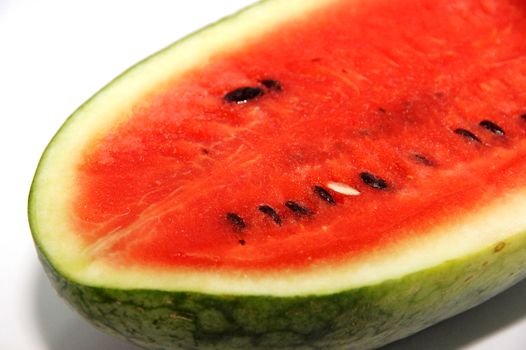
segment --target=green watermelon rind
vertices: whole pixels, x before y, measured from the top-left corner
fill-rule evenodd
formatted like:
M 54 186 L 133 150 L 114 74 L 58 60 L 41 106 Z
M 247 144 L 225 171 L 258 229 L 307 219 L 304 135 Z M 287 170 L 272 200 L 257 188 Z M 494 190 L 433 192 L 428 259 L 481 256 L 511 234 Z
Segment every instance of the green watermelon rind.
M 79 284 L 63 276 L 51 266 L 39 249 L 42 262 L 49 277 L 59 294 L 98 328 L 126 339 L 138 345 L 153 349 L 346 349 L 372 349 L 402 338 L 475 306 L 513 285 L 526 276 L 526 233 L 522 233 L 471 256 L 446 262 L 438 266 L 399 278 L 330 295 L 315 295 L 292 297 L 221 295 L 188 292 L 173 292 L 149 290 L 127 290 L 93 287 Z

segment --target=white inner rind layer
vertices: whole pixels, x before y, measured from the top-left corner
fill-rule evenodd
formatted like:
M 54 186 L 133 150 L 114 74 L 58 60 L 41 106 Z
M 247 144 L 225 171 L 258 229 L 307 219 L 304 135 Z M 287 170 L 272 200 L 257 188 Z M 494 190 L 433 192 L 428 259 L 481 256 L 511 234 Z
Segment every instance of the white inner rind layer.
M 32 231 L 38 245 L 51 264 L 65 277 L 82 284 L 111 288 L 149 289 L 214 293 L 287 296 L 291 295 L 324 294 L 377 283 L 436 266 L 444 262 L 473 254 L 526 231 L 526 189 L 517 190 L 499 198 L 472 213 L 437 227 L 429 232 L 414 232 L 402 243 L 388 245 L 365 255 L 336 263 L 318 263 L 304 269 L 257 272 L 196 270 L 178 267 L 165 268 L 113 266 L 93 259 L 87 252 L 73 225 L 71 204 L 76 196 L 76 172 L 83 154 L 111 129 L 125 122 L 132 114 L 133 106 L 185 71 L 206 64 L 207 60 L 225 50 L 234 48 L 260 35 L 261 28 L 268 28 L 297 16 L 303 16 L 335 0 L 268 0 L 246 9 L 238 14 L 205 29 L 179 42 L 138 64 L 108 85 L 74 113 L 59 131 L 46 150 L 39 165 L 32 187 L 29 212 Z

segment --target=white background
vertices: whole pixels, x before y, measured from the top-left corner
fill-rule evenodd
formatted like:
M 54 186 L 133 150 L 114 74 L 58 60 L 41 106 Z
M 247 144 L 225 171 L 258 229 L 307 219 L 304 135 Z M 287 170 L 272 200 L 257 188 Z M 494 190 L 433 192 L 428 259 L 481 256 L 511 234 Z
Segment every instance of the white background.
M 120 350 L 137 348 L 99 332 L 69 309 L 54 293 L 44 276 L 35 254 L 26 217 L 26 203 L 32 177 L 39 158 L 47 143 L 68 115 L 78 106 L 111 79 L 131 65 L 175 40 L 252 2 L 248 0 L 194 0 L 190 1 L 154 0 L 140 2 L 107 0 L 75 1 L 0 0 L 0 162 L 0 216 L 2 227 L 0 234 L 0 350 Z M 388 346 L 385 350 L 432 350 L 455 349 L 488 350 L 501 349 L 526 350 L 526 283 L 524 282 L 483 305 L 407 339 Z

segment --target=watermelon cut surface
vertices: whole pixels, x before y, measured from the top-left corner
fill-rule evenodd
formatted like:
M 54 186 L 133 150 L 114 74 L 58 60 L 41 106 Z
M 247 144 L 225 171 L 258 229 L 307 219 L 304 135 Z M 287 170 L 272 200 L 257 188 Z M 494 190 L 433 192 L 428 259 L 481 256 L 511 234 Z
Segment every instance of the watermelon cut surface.
M 50 143 L 37 170 L 30 198 L 30 222 L 39 253 L 59 292 L 99 327 L 123 335 L 138 344 L 154 348 L 373 348 L 398 339 L 481 302 L 523 278 L 526 261 L 526 41 L 525 4 L 520 1 L 420 1 L 266 0 L 166 48 L 123 74 L 76 111 Z

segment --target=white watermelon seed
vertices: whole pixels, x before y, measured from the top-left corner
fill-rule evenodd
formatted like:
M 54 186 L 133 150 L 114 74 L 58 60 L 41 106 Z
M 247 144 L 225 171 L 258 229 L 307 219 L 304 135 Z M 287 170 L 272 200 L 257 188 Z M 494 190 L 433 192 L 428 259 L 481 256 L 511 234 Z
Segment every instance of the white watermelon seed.
M 351 196 L 355 196 L 360 195 L 360 192 L 354 188 L 346 184 L 337 182 L 330 182 L 326 184 L 328 188 L 338 193 L 345 195 Z

